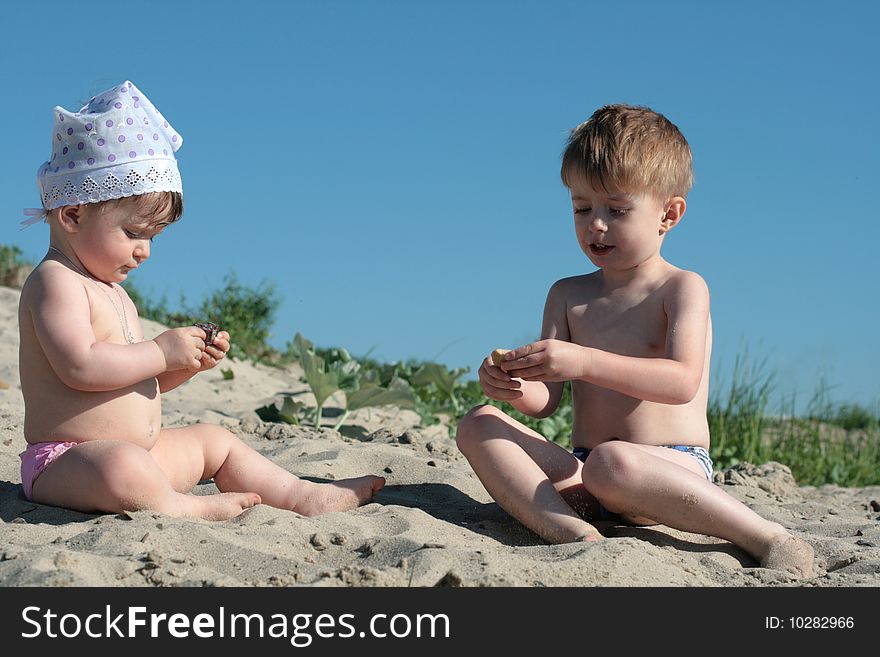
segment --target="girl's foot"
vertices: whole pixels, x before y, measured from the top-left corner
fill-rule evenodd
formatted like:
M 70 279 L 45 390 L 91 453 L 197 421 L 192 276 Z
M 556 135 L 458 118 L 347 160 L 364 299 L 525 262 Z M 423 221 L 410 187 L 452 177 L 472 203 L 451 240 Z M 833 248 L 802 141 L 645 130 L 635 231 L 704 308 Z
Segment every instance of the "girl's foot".
M 186 495 L 187 501 L 186 508 L 178 509 L 178 512 L 168 514 L 178 516 L 202 518 L 208 520 L 226 520 L 237 516 L 247 509 L 251 508 L 261 502 L 260 496 L 254 493 L 237 493 L 229 492 L 202 496 L 192 495 Z
M 375 495 L 385 484 L 385 478 L 376 476 L 369 475 L 360 477 L 345 479 L 328 483 L 314 484 L 308 491 L 297 503 L 293 511 L 305 516 L 311 516 L 329 512 L 350 510 L 372 501 Z

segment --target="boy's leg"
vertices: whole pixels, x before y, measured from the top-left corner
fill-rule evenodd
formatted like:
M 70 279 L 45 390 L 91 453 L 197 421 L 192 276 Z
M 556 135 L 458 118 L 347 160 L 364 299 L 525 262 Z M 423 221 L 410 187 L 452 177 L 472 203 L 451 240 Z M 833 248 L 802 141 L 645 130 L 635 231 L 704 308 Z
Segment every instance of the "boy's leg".
M 779 524 L 765 519 L 706 479 L 701 466 L 692 456 L 663 447 L 640 445 L 619 441 L 609 441 L 594 448 L 583 467 L 583 484 L 605 507 L 638 524 L 654 521 L 682 530 L 723 538 L 741 547 L 766 567 L 780 568 L 801 575 L 811 575 L 813 552 L 808 544 L 792 536 Z
M 559 543 L 602 538 L 596 528 L 584 519 L 598 512 L 598 503 L 584 488 L 581 481 L 581 462 L 565 449 L 549 441 L 493 406 L 485 405 L 472 409 L 459 424 L 456 439 L 458 446 L 491 496 L 504 510 L 549 542 Z
M 198 497 L 177 492 L 149 452 L 126 441 L 85 441 L 68 450 L 52 463 L 38 476 L 33 485 L 33 499 L 38 502 L 88 512 L 117 512 L 149 509 L 173 516 L 185 516 L 219 520 L 231 518 L 260 502 L 259 496 L 252 493 L 240 493 Z
M 163 430 L 151 453 L 177 490 L 190 490 L 199 480 L 212 478 L 221 491 L 253 491 L 260 495 L 263 503 L 309 516 L 327 512 L 348 510 L 369 502 L 385 483 L 383 477 L 367 476 L 340 480 L 324 484 L 316 483 L 301 479 L 279 466 L 248 446 L 227 430 L 215 425 L 198 424 L 190 426 Z

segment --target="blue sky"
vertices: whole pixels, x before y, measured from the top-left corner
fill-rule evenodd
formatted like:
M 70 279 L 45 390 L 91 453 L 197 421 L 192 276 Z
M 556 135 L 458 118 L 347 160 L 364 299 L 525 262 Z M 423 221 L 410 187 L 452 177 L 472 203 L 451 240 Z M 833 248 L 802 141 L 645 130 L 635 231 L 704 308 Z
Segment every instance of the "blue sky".
M 18 231 L 21 208 L 38 204 L 34 172 L 48 155 L 53 105 L 75 110 L 94 93 L 130 78 L 185 138 L 178 156 L 185 187 L 186 215 L 155 242 L 151 262 L 132 279 L 148 295 L 196 302 L 232 271 L 248 286 L 273 281 L 281 299 L 271 341 L 281 347 L 298 331 L 322 346 L 336 345 L 391 361 L 412 356 L 475 369 L 491 348 L 517 346 L 538 336 L 546 291 L 555 280 L 593 269 L 576 244 L 567 192 L 558 179 L 559 159 L 568 131 L 604 103 L 625 102 L 650 106 L 676 122 L 693 147 L 696 179 L 685 217 L 663 246 L 667 260 L 702 274 L 711 288 L 715 335 L 714 368 L 724 378 L 744 351 L 777 374 L 779 391 L 805 402 L 824 379 L 834 400 L 880 406 L 876 254 L 880 229 L 876 204 L 879 165 L 876 2 L 434 2 L 161 2 L 114 4 L 113 13 L 59 2 L 7 4 L 0 32 L 0 99 L 5 110 L 1 243 L 17 244 L 32 261 L 43 257 L 48 235 L 45 225 Z

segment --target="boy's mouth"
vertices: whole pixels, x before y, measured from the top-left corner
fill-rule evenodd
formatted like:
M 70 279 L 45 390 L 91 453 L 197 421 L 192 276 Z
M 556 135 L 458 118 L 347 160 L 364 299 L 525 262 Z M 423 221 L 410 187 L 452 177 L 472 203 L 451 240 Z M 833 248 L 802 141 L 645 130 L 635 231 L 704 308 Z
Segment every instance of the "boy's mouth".
M 606 255 L 612 251 L 616 247 L 602 244 L 589 244 L 589 249 L 591 254 L 597 256 L 602 256 Z

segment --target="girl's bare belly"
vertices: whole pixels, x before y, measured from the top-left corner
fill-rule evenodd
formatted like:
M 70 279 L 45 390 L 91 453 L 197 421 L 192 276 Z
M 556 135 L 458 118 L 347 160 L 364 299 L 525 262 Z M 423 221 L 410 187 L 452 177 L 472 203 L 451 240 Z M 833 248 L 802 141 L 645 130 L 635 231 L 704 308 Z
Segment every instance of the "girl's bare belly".
M 161 428 L 161 405 L 157 380 L 151 379 L 125 389 L 105 392 L 83 391 L 74 390 L 60 383 L 57 390 L 44 389 L 40 394 L 26 394 L 26 418 L 24 432 L 28 443 L 51 441 L 84 442 L 94 440 L 121 440 L 134 443 L 148 450 L 153 447 Z

